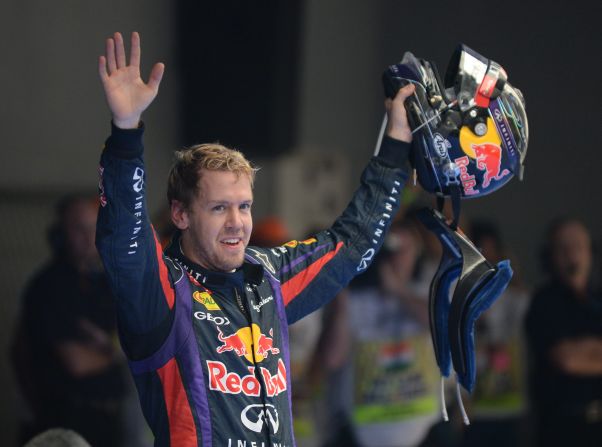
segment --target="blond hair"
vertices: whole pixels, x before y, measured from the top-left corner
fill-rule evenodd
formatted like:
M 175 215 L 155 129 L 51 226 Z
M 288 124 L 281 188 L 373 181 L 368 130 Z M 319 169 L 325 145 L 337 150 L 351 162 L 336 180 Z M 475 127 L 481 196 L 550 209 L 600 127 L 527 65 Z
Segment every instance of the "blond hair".
M 253 167 L 240 151 L 215 143 L 201 144 L 175 152 L 175 161 L 169 174 L 167 195 L 169 204 L 176 200 L 182 203 L 185 208 L 189 207 L 193 199 L 200 191 L 200 180 L 203 170 L 233 172 L 238 176 L 245 175 L 249 178 L 252 188 L 257 169 Z

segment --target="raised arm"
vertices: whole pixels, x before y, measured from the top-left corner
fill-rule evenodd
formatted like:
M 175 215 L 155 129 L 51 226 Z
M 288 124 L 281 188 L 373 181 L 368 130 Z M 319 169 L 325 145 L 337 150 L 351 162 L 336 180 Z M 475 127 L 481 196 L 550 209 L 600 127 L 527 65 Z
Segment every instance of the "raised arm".
M 99 73 L 108 105 L 113 117 L 113 123 L 118 127 L 124 129 L 132 129 L 138 127 L 141 115 L 156 97 L 164 71 L 164 64 L 158 62 L 153 66 L 148 83 L 144 83 L 140 75 L 140 60 L 141 50 L 139 33 L 133 32 L 131 36 L 131 44 L 129 65 L 126 60 L 125 49 L 122 35 L 118 32 L 106 40 L 106 55 L 99 56 Z
M 114 294 L 117 299 L 122 344 L 130 358 L 139 358 L 147 355 L 160 345 L 170 327 L 170 317 L 174 304 L 174 293 L 161 248 L 156 238 L 148 216 L 145 189 L 145 167 L 143 159 L 143 127 L 140 122 L 141 115 L 156 97 L 164 68 L 162 63 L 154 64 L 148 84 L 140 78 L 140 40 L 137 33 L 132 33 L 129 65 L 126 60 L 123 39 L 118 32 L 106 41 L 106 55 L 99 58 L 99 73 L 113 120 L 111 136 L 107 139 L 100 163 L 100 181 L 101 205 L 97 223 L 96 244 L 103 261 Z
M 294 322 L 323 305 L 338 293 L 353 277 L 366 269 L 381 246 L 386 232 L 399 207 L 401 190 L 409 174 L 407 163 L 412 135 L 407 119 L 404 104 L 405 99 L 413 93 L 414 87 L 410 85 L 401 89 L 393 100 L 386 100 L 385 105 L 389 118 L 386 136 L 383 140 L 377 156 L 373 157 L 363 173 L 360 185 L 348 206 L 330 229 L 319 233 L 304 241 L 292 241 L 281 247 L 265 250 L 250 247 L 248 253 L 264 265 L 280 281 L 282 299 L 284 303 L 289 323 Z

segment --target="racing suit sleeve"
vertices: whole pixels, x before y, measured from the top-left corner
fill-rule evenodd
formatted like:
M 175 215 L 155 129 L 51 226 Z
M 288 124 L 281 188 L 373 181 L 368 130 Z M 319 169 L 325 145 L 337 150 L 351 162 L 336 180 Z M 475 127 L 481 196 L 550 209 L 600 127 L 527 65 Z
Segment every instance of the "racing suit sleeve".
M 121 341 L 127 355 L 132 360 L 146 357 L 158 349 L 171 327 L 175 295 L 161 247 L 149 220 L 145 196 L 145 179 L 142 136 L 145 129 L 142 123 L 138 129 L 120 129 L 113 125 L 111 135 L 107 140 L 101 158 L 99 173 L 100 206 L 97 224 L 96 244 L 104 264 L 117 304 L 118 319 Z
M 384 136 L 378 156 L 372 158 L 362 174 L 361 183 L 348 206 L 330 229 L 323 231 L 304 241 L 291 241 L 280 247 L 269 249 L 249 248 L 249 253 L 261 262 L 280 282 L 282 296 L 289 325 L 325 304 L 350 282 L 353 277 L 366 269 L 381 246 L 386 232 L 400 205 L 400 192 L 409 174 L 407 162 L 411 144 Z

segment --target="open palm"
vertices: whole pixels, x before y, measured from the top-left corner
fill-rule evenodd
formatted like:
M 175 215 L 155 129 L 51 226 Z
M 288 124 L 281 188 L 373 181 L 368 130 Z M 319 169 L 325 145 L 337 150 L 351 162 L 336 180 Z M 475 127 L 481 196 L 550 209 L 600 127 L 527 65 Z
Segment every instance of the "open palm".
M 134 128 L 138 126 L 142 112 L 147 108 L 156 96 L 164 71 L 164 66 L 161 62 L 154 65 L 148 83 L 144 82 L 140 76 L 140 37 L 135 31 L 131 37 L 131 47 L 129 61 L 129 65 L 127 64 L 123 39 L 120 33 L 116 33 L 106 41 L 106 55 L 99 58 L 99 73 L 104 89 L 106 98 L 113 117 L 113 121 L 116 126 L 122 128 Z

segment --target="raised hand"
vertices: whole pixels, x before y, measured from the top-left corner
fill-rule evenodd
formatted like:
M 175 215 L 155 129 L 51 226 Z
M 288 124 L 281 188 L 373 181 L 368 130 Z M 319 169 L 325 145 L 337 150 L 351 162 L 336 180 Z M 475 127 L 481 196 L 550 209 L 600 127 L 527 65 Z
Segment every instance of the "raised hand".
M 144 83 L 140 76 L 140 38 L 137 32 L 132 32 L 129 66 L 126 61 L 124 42 L 121 34 L 117 32 L 112 38 L 108 38 L 106 42 L 106 56 L 99 56 L 99 73 L 114 123 L 118 128 L 129 129 L 138 127 L 142 112 L 147 108 L 157 95 L 159 86 L 164 72 L 164 64 L 158 62 L 153 66 L 148 83 Z
M 385 99 L 385 106 L 388 116 L 388 121 L 386 133 L 391 137 L 408 143 L 412 141 L 412 132 L 408 122 L 406 110 L 404 104 L 405 100 L 414 93 L 415 89 L 414 85 L 409 84 L 399 90 L 394 99 Z

